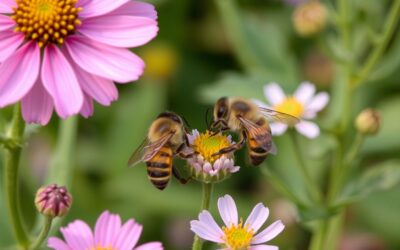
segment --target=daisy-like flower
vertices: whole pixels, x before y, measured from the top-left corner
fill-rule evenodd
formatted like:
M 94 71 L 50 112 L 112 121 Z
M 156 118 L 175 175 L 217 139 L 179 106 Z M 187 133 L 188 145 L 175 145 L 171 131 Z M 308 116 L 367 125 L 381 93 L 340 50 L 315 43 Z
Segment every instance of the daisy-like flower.
M 208 131 L 201 133 L 197 130 L 193 130 L 188 136 L 189 143 L 193 150 L 198 153 L 197 155 L 192 158 L 188 159 L 188 162 L 192 168 L 192 176 L 197 180 L 209 183 L 221 181 L 226 178 L 232 173 L 239 171 L 240 167 L 235 165 L 233 157 L 233 154 L 212 155 L 229 146 L 233 143 L 230 136 L 226 136 L 221 134 L 213 135 Z
M 77 220 L 71 223 L 66 227 L 60 229 L 60 230 L 64 237 L 65 241 L 55 237 L 50 237 L 48 240 L 48 247 L 57 250 L 163 250 L 163 245 L 159 242 L 151 242 L 135 247 L 136 246 L 142 231 L 142 226 L 131 219 L 123 224 L 119 215 L 109 213 L 108 211 L 104 211 L 98 219 L 95 226 L 94 233 L 86 223 L 80 220 Z
M 21 101 L 24 120 L 29 123 L 47 124 L 54 109 L 62 119 L 79 113 L 85 117 L 90 116 L 93 112 L 93 100 L 105 106 L 109 105 L 118 98 L 118 90 L 113 82 L 126 83 L 137 80 L 143 72 L 145 64 L 138 56 L 127 49 L 145 44 L 156 36 L 158 30 L 157 21 L 157 13 L 151 4 L 129 0 L 0 0 L 0 108 Z
M 316 138 L 320 132 L 318 125 L 308 120 L 315 118 L 317 113 L 325 107 L 329 101 L 329 95 L 325 92 L 315 94 L 316 89 L 314 85 L 308 82 L 302 82 L 295 92 L 293 96 L 286 96 L 281 87 L 275 83 L 270 83 L 264 87 L 264 94 L 270 105 L 268 105 L 258 100 L 253 100 L 256 104 L 262 107 L 272 108 L 277 111 L 289 114 L 300 119 L 299 123 L 295 125 L 296 130 L 300 133 L 309 138 Z M 282 123 L 275 122 L 270 124 L 271 130 L 273 135 L 281 135 L 287 130 L 288 126 Z
M 277 250 L 279 247 L 263 244 L 274 238 L 283 231 L 284 227 L 283 223 L 279 220 L 275 222 L 257 234 L 257 232 L 262 226 L 268 218 L 269 212 L 268 208 L 261 203 L 258 203 L 253 209 L 244 224 L 242 218 L 238 219 L 238 214 L 235 202 L 231 196 L 227 195 L 218 199 L 218 207 L 220 215 L 225 225 L 220 228 L 210 213 L 206 209 L 199 214 L 199 220 L 195 220 L 191 221 L 191 230 L 202 239 L 214 242 L 222 245 L 221 250 Z

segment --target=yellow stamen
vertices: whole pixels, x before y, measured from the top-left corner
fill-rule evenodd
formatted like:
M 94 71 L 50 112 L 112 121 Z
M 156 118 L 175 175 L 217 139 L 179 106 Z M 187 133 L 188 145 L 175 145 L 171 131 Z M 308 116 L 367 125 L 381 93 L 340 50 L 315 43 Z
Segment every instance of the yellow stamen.
M 204 159 L 212 164 L 223 155 L 211 156 L 215 153 L 216 153 L 222 149 L 230 146 L 231 145 L 229 140 L 228 140 L 227 136 L 220 134 L 219 134 L 212 136 L 212 133 L 208 131 L 204 132 L 206 133 L 202 133 L 194 140 L 193 145 L 194 150 L 204 157 Z
M 113 248 L 111 247 L 106 247 L 96 246 L 98 247 L 93 247 L 87 250 L 113 250 Z
M 75 33 L 77 26 L 81 24 L 81 22 L 78 18 L 78 13 L 83 9 L 80 7 L 76 7 L 77 0 L 16 0 L 17 6 L 14 10 L 14 12 L 11 17 L 17 24 L 15 31 L 24 33 L 27 40 L 33 40 L 37 41 L 38 45 L 42 47 L 50 43 L 58 44 L 62 44 L 67 36 Z
M 224 240 L 227 247 L 231 250 L 247 250 L 251 243 L 254 233 L 253 229 L 250 229 L 248 225 L 243 226 L 243 221 L 241 217 L 239 225 L 234 226 L 236 225 L 231 225 L 229 228 L 223 227 L 224 235 L 223 241 Z
M 298 101 L 295 97 L 287 97 L 280 103 L 274 106 L 273 108 L 277 111 L 291 115 L 295 117 L 299 118 L 302 116 L 304 109 L 304 105 Z

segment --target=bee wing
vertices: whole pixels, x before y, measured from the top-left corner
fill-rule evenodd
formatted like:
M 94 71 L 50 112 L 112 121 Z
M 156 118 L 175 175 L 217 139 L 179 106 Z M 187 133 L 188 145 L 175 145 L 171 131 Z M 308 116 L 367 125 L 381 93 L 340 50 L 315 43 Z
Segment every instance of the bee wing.
M 139 163 L 140 162 L 144 162 L 148 161 L 154 157 L 156 153 L 160 151 L 160 150 L 171 138 L 174 134 L 175 133 L 171 132 L 167 134 L 158 139 L 158 140 L 151 143 L 147 137 L 141 144 L 133 153 L 130 158 L 128 162 L 128 167 L 132 167 Z
M 259 145 L 261 147 L 268 152 L 273 153 L 275 152 L 274 145 L 273 147 L 272 140 L 272 136 L 270 131 L 265 127 L 259 125 L 253 122 L 252 121 L 242 117 L 238 117 L 239 120 L 251 137 L 255 139 Z
M 290 126 L 294 126 L 296 124 L 300 121 L 298 118 L 289 114 L 280 112 L 278 111 L 263 107 L 259 107 L 259 109 L 263 115 L 269 119 L 271 121 L 277 122 L 284 123 Z

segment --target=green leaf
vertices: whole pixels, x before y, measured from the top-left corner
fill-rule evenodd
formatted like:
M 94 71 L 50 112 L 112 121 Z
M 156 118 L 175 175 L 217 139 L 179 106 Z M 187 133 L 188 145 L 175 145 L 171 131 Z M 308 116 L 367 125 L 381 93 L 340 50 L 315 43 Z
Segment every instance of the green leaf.
M 356 200 L 360 200 L 374 193 L 390 189 L 400 184 L 400 160 L 391 160 L 377 165 L 369 169 L 362 174 L 355 180 L 351 181 L 345 189 L 339 199 L 338 204 L 343 204 L 355 201 Z
M 336 208 L 329 208 L 321 206 L 312 206 L 310 207 L 304 208 L 300 208 L 299 211 L 300 220 L 304 223 L 319 220 L 325 220 L 337 214 L 340 211 Z

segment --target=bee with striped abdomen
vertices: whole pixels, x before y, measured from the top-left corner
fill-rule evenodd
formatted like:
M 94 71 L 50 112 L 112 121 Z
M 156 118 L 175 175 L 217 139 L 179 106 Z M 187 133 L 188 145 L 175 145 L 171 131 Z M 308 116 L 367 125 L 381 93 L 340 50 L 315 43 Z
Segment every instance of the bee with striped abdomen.
M 219 132 L 227 130 L 240 133 L 240 141 L 226 148 L 220 150 L 216 155 L 231 152 L 240 149 L 247 140 L 248 151 L 252 165 L 259 165 L 265 160 L 268 154 L 275 153 L 276 150 L 272 142 L 271 130 L 269 124 L 269 119 L 291 125 L 295 124 L 300 120 L 293 116 L 270 109 L 259 107 L 251 101 L 243 98 L 235 97 L 231 98 L 223 97 L 218 100 L 214 106 L 214 121 L 211 127 Z
M 131 167 L 136 165 L 141 162 L 145 163 L 147 167 L 148 178 L 156 188 L 162 190 L 167 186 L 172 174 L 183 184 L 187 182 L 187 180 L 183 179 L 173 164 L 173 160 L 176 155 L 182 158 L 186 159 L 194 155 L 194 151 L 188 146 L 187 129 L 181 117 L 172 112 L 163 112 L 154 120 L 149 129 L 147 137 L 139 147 L 135 151 L 129 160 L 128 165 Z

